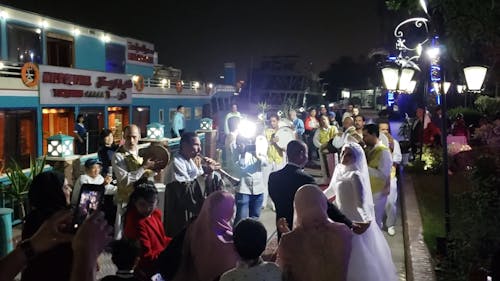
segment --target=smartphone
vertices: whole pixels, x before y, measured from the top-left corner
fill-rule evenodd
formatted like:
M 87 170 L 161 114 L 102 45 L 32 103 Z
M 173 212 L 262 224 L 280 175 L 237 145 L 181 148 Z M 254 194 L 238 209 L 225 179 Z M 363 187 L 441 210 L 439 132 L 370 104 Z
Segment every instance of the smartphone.
M 74 209 L 73 218 L 71 229 L 73 232 L 77 230 L 84 220 L 94 212 L 100 210 L 103 204 L 104 197 L 104 193 L 105 189 L 103 185 L 88 184 L 84 184 L 81 186 L 80 193 L 78 199 L 78 203 Z

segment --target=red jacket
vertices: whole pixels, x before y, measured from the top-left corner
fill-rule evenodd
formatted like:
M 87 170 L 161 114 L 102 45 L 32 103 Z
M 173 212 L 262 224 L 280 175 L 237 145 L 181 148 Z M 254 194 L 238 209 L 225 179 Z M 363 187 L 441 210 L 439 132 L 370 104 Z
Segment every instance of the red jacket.
M 305 123 L 305 130 L 307 131 L 311 131 L 317 129 L 319 127 L 319 123 L 317 118 L 316 117 L 308 116 L 305 120 L 304 125 Z M 314 123 L 316 124 L 316 127 L 311 126 L 313 122 Z
M 131 208 L 127 212 L 124 228 L 124 237 L 136 240 L 140 242 L 142 249 L 142 253 L 140 257 L 139 263 L 136 269 L 141 271 L 150 276 L 156 272 L 155 263 L 159 255 L 167 246 L 171 240 L 171 238 L 166 236 L 161 218 L 161 212 L 157 209 L 154 210 L 151 215 L 145 218 L 139 215 L 135 207 L 131 206 Z

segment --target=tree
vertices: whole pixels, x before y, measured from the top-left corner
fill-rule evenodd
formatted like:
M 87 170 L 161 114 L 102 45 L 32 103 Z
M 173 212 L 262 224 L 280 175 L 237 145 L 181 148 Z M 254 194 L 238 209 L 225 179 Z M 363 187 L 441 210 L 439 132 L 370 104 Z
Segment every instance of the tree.
M 379 85 L 381 80 L 380 75 L 375 62 L 364 57 L 361 57 L 356 61 L 351 57 L 344 56 L 339 58 L 338 60 L 330 64 L 328 69 L 320 73 L 320 76 L 322 83 L 328 83 L 328 96 L 333 97 L 337 97 L 341 89 L 345 88 L 354 89 L 369 89 Z

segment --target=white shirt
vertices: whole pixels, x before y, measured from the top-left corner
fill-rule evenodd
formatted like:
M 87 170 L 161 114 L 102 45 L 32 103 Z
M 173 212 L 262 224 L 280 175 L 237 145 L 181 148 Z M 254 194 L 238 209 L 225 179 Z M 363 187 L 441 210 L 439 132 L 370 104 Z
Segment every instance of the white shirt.
M 241 181 L 240 185 L 236 187 L 236 192 L 243 194 L 257 195 L 265 192 L 265 186 L 263 182 L 263 176 L 261 168 L 261 161 L 255 157 L 252 153 L 246 152 L 244 156 L 239 159 L 238 163 L 240 168 L 241 176 Z
M 140 179 L 144 175 L 145 170 L 142 166 L 138 169 L 134 171 L 128 171 L 127 166 L 125 161 L 125 157 L 123 153 L 118 152 L 113 155 L 112 163 L 113 171 L 118 183 L 122 183 L 128 186 L 128 185 L 132 184 Z M 126 152 L 134 155 L 140 158 L 138 155 L 138 151 L 133 151 L 129 150 L 131 151 Z
M 390 178 L 390 174 L 393 162 L 392 161 L 392 157 L 389 149 L 385 150 L 384 149 L 380 158 L 380 162 L 377 169 L 370 167 L 368 167 L 370 177 L 375 177 L 387 180 Z M 370 151 L 376 148 L 376 147 L 383 146 L 383 144 L 379 141 Z M 366 154 L 368 155 L 371 153 L 369 152 Z
M 178 153 L 174 157 L 173 161 L 169 166 L 166 178 L 166 184 L 170 183 L 174 181 L 183 182 L 191 182 L 195 180 L 199 176 L 204 174 L 203 168 L 197 166 L 192 158 L 188 160 Z
M 392 153 L 392 157 L 393 163 L 398 164 L 400 164 L 402 160 L 402 155 L 399 143 L 396 139 L 393 139 L 394 145 L 393 151 Z
M 77 180 L 75 183 L 72 193 L 71 200 L 71 204 L 73 205 L 77 205 L 80 193 L 81 186 L 84 184 L 93 184 L 100 185 L 104 183 L 104 178 L 99 174 L 94 178 L 93 178 L 86 174 L 82 174 Z

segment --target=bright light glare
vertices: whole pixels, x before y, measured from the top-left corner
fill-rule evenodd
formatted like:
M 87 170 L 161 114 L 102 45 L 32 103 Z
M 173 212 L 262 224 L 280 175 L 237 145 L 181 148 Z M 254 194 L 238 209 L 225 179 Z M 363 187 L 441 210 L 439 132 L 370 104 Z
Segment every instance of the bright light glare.
M 440 49 L 438 47 L 434 47 L 427 50 L 427 55 L 432 59 L 436 59 L 439 55 L 440 53 Z
M 2 70 L 5 66 L 3 62 L 0 62 L 0 70 Z
M 212 89 L 214 85 L 211 83 L 209 83 L 208 86 L 208 88 Z
M 246 119 L 242 119 L 239 124 L 238 127 L 238 134 L 245 138 L 251 138 L 255 136 L 256 130 L 256 124 Z
M 137 75 L 133 75 L 132 77 L 132 81 L 136 83 L 138 82 L 139 78 L 139 76 Z
M 73 31 L 73 35 L 76 36 L 80 35 L 80 30 L 77 28 L 76 27 Z
M 299 112 L 304 112 L 305 110 L 305 108 L 304 107 L 300 107 L 299 110 Z
M 5 19 L 9 18 L 8 17 L 8 13 L 5 11 L 1 11 L 0 14 L 0 18 Z
M 264 115 L 265 114 L 261 113 L 258 115 L 258 119 L 262 121 L 264 120 Z
M 198 89 L 200 87 L 200 83 L 196 81 L 193 83 L 193 85 L 194 89 Z
M 109 43 L 110 41 L 111 40 L 109 35 L 102 34 L 104 35 L 101 36 L 101 40 L 106 43 Z
M 420 57 L 422 52 L 423 48 L 421 44 L 418 44 L 416 50 L 418 56 Z
M 420 0 L 419 3 L 422 8 L 427 15 L 428 13 L 427 5 L 425 0 Z

